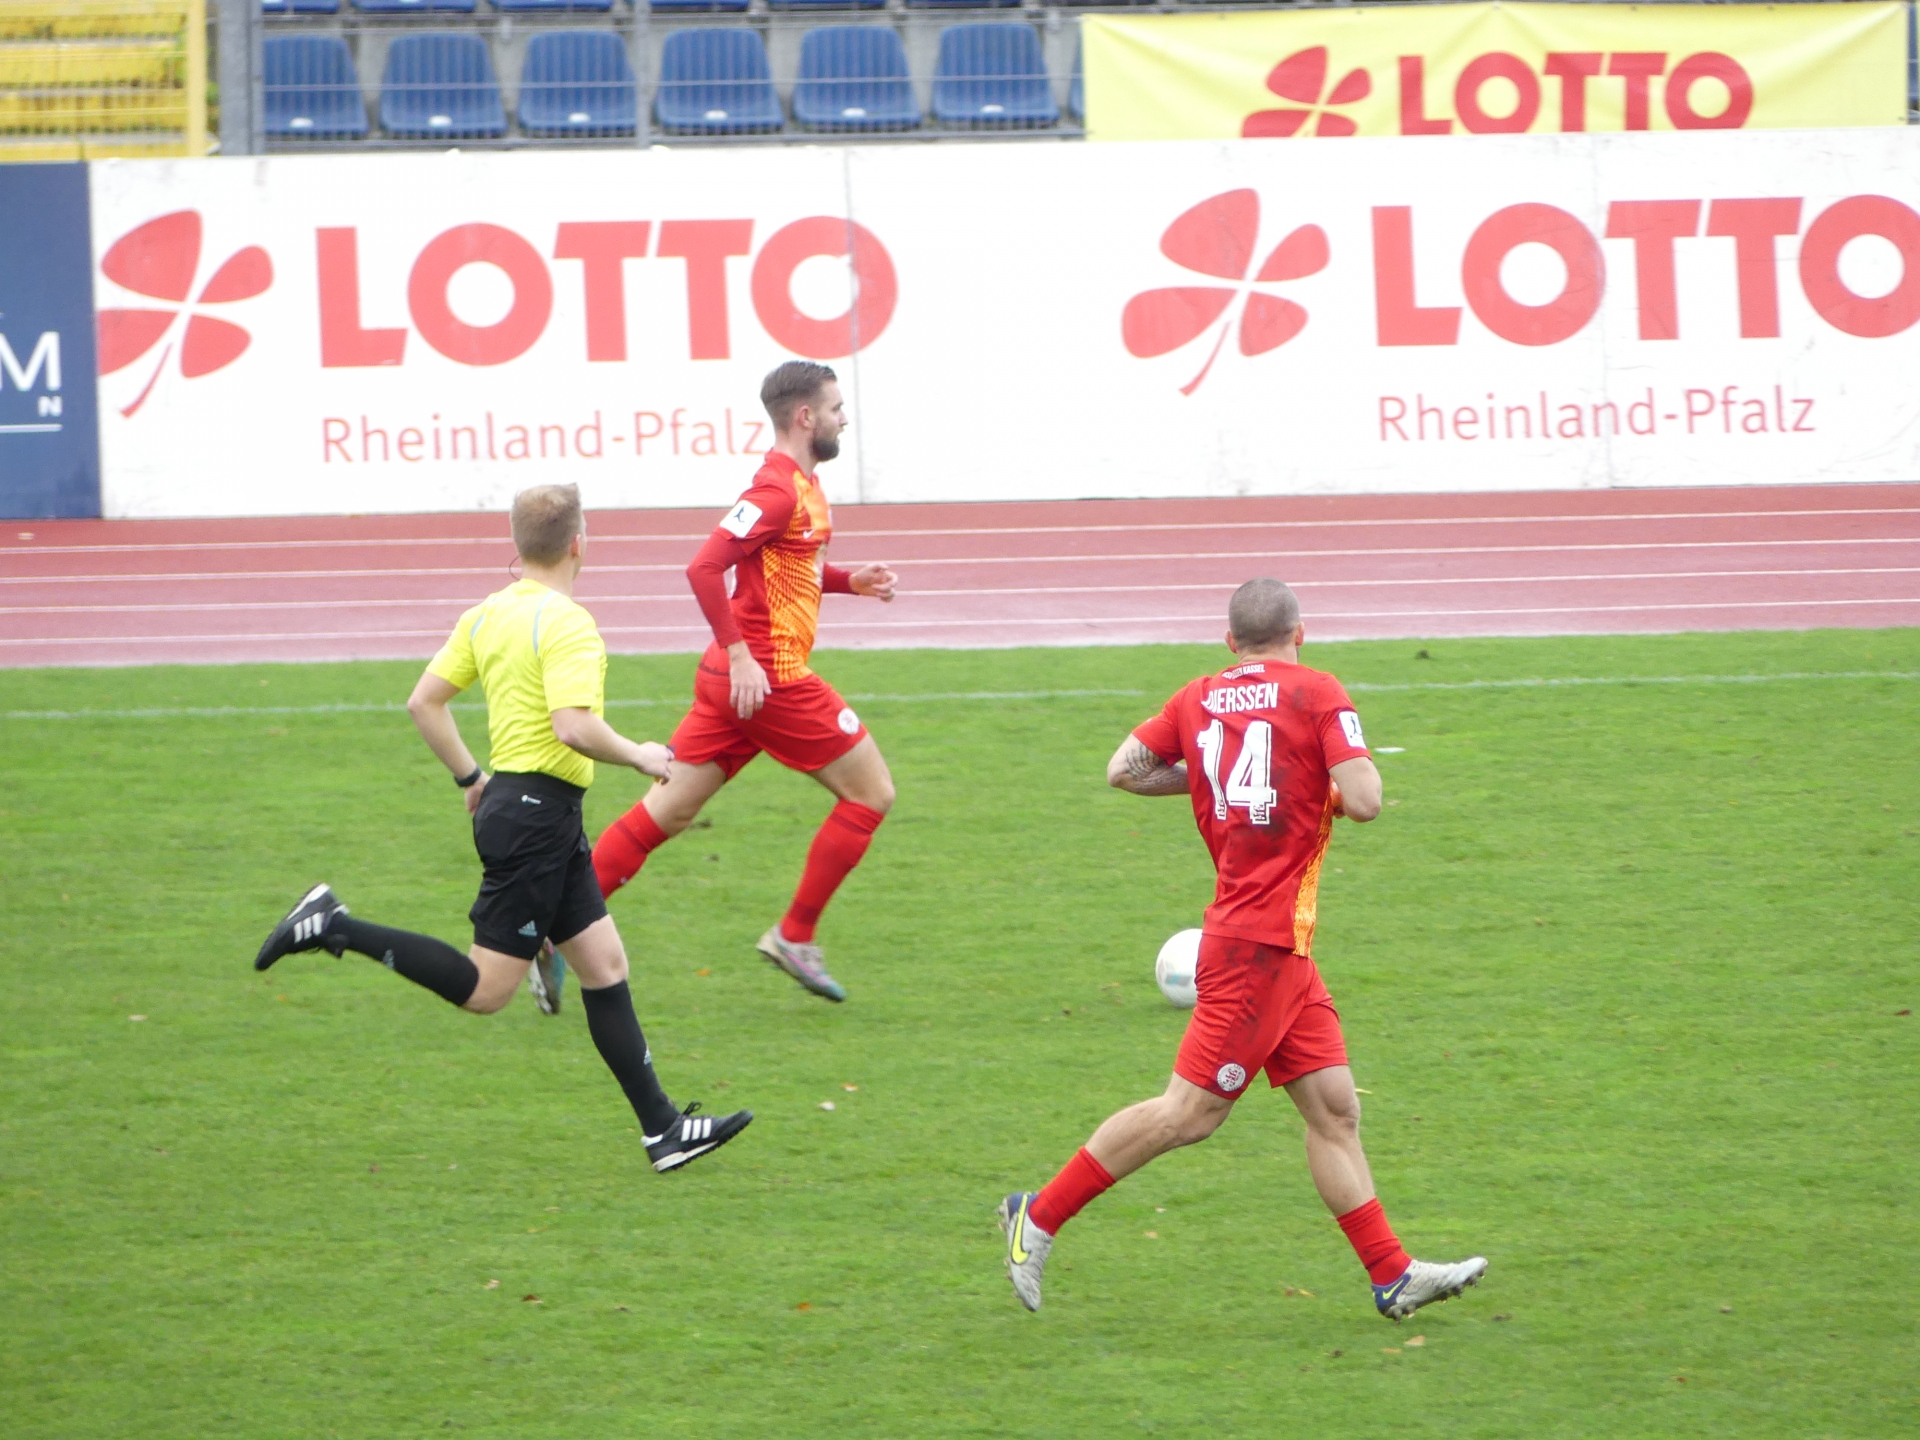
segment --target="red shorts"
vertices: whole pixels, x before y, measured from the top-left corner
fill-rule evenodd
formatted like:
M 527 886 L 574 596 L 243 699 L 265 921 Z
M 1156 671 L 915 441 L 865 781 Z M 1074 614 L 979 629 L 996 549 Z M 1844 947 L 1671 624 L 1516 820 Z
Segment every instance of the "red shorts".
M 1197 966 L 1198 1003 L 1187 1028 L 1173 1069 L 1180 1077 L 1219 1096 L 1235 1099 L 1252 1073 L 1264 1068 L 1273 1087 L 1280 1087 L 1312 1071 L 1349 1063 L 1336 1010 L 1312 958 L 1267 945 L 1206 934 L 1202 939 Z
M 670 738 L 676 759 L 689 764 L 718 763 L 729 779 L 763 750 L 789 769 L 811 774 L 851 751 L 868 733 L 856 714 L 818 674 L 773 688 L 761 708 L 751 718 L 741 721 L 729 701 L 730 675 L 702 665 L 697 669 L 694 704 Z

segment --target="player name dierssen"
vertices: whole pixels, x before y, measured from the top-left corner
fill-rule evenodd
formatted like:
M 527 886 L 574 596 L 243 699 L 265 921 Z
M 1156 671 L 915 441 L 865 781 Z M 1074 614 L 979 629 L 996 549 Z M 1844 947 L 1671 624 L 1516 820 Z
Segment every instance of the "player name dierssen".
M 1218 715 L 1277 708 L 1279 685 L 1275 682 L 1262 683 L 1229 687 L 1212 691 L 1201 702 L 1204 709 L 1213 714 Z

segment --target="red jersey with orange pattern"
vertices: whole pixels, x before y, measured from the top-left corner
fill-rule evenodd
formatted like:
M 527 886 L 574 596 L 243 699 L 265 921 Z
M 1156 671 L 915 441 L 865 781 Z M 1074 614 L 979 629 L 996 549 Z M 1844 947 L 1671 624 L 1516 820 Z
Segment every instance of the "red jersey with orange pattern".
M 1329 769 L 1345 760 L 1369 756 L 1356 710 L 1336 677 L 1296 664 L 1255 660 L 1194 681 L 1175 694 L 1160 713 L 1132 733 L 1166 763 L 1186 762 L 1196 823 L 1217 867 L 1216 898 L 1203 920 L 1206 934 L 1258 942 L 1310 956 L 1320 870 L 1334 820 Z
M 721 521 L 687 569 L 688 580 L 716 639 L 702 663 L 724 673 L 727 667 L 726 646 L 744 640 L 775 686 L 803 680 L 812 674 L 808 663 L 816 635 L 822 593 L 850 593 L 849 570 L 824 563 L 824 552 L 831 538 L 831 511 L 823 490 L 790 456 L 770 451 L 747 491 Z M 730 568 L 735 576 L 730 601 L 724 577 Z

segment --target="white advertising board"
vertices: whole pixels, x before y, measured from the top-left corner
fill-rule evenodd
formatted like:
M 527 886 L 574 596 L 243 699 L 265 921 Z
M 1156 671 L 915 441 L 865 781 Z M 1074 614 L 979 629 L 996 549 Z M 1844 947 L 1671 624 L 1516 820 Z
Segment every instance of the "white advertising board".
M 735 496 L 769 438 L 756 396 L 764 372 L 795 354 L 828 360 L 840 372 L 854 426 L 827 479 L 835 500 L 893 501 L 1439 491 L 1914 479 L 1920 464 L 1920 131 L 1856 130 L 1116 144 L 995 144 L 97 162 L 92 168 L 105 512 L 122 517 L 498 509 L 526 483 L 577 479 L 593 507 L 721 505 Z

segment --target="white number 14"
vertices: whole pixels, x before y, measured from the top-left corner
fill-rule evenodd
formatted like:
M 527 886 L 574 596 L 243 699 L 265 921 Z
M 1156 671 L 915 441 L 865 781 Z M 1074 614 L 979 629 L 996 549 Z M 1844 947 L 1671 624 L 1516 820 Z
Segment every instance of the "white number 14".
M 1226 730 L 1221 720 L 1215 719 L 1196 738 L 1203 757 L 1203 768 L 1213 792 L 1216 819 L 1227 820 L 1230 806 L 1247 808 L 1251 824 L 1267 825 L 1278 794 L 1272 786 L 1272 727 L 1268 721 L 1254 720 L 1247 725 L 1240 752 L 1223 789 L 1220 778 Z

